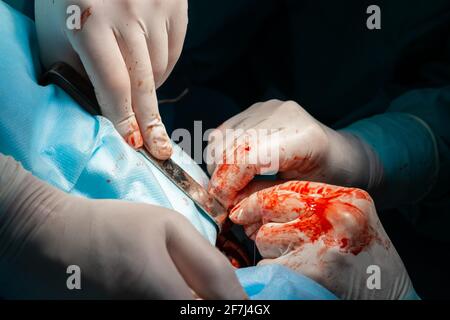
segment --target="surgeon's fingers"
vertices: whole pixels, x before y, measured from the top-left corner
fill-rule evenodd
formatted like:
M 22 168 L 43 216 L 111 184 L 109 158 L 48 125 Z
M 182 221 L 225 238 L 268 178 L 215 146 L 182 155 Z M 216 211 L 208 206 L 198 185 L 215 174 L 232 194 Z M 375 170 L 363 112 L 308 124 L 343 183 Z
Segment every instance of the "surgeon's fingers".
M 235 147 L 235 141 L 245 134 L 245 131 L 240 129 L 231 131 L 227 131 L 223 136 L 222 132 L 216 129 L 209 134 L 208 138 L 210 142 L 207 147 L 207 153 L 210 158 L 208 159 L 207 168 L 208 171 L 212 176 L 218 164 L 219 165 L 227 162 L 227 153 L 229 149 Z
M 209 192 L 217 198 L 224 206 L 229 207 L 233 204 L 239 192 L 243 189 L 252 181 L 255 176 L 261 172 L 262 167 L 260 160 L 260 149 L 255 147 L 257 137 L 245 134 L 234 142 L 234 148 L 225 151 L 222 162 L 218 164 L 211 178 L 209 186 Z
M 290 181 L 276 186 L 277 190 L 282 190 L 295 192 L 301 195 L 308 196 L 316 200 L 323 199 L 330 203 L 334 203 L 339 202 L 343 204 L 349 204 L 360 208 L 366 211 L 368 207 L 373 206 L 373 201 L 370 195 L 364 190 L 356 188 L 350 188 L 315 182 L 303 181 Z
M 192 226 L 184 217 L 177 216 L 171 225 L 168 235 L 168 248 L 172 258 L 185 280 L 189 285 L 201 298 L 208 299 L 245 299 L 246 296 L 239 282 L 231 265 L 225 257 L 215 248 L 208 243 Z
M 316 276 L 320 271 L 316 265 L 312 264 L 313 268 L 308 262 L 308 258 L 304 258 L 298 255 L 298 250 L 294 250 L 294 251 L 287 253 L 284 255 L 274 258 L 265 258 L 257 263 L 258 266 L 273 265 L 281 265 L 298 272 L 316 281 L 321 278 Z
M 169 60 L 169 44 L 168 35 L 166 31 L 167 27 L 166 23 L 162 21 L 154 21 L 154 25 L 159 27 L 150 28 L 144 32 L 148 32 L 145 37 L 147 44 L 148 52 L 150 56 L 151 65 L 153 72 L 153 76 L 155 84 L 155 88 L 159 88 L 159 87 L 165 80 L 165 76 L 167 71 Z
M 209 138 L 209 144 L 213 145 L 217 144 L 221 144 L 223 148 L 224 148 L 230 145 L 222 143 L 220 138 L 224 138 L 229 130 L 229 132 L 238 130 L 239 129 L 244 131 L 253 127 L 257 125 L 260 120 L 256 120 L 252 115 L 255 109 L 260 108 L 264 103 L 256 103 L 249 108 L 237 115 L 229 119 L 223 123 L 216 129 L 212 133 Z
M 256 235 L 255 243 L 261 255 L 265 258 L 276 258 L 298 248 L 303 244 L 302 235 L 302 231 L 297 226 L 302 222 L 298 219 L 287 223 L 269 223 L 262 226 Z
M 235 164 L 219 164 L 210 181 L 209 188 L 209 193 L 215 196 L 226 208 L 230 208 L 233 204 L 240 190 L 241 190 L 254 178 L 257 173 L 257 169 L 255 165 Z
M 149 299 L 169 299 L 182 300 L 195 299 L 188 285 L 173 262 L 166 248 L 163 245 L 152 252 L 158 252 L 158 257 L 152 255 L 146 259 L 148 259 L 145 265 L 146 266 L 145 270 L 141 274 L 143 278 L 140 278 L 138 283 L 135 284 L 135 288 L 130 289 L 137 291 L 138 297 L 146 297 Z M 150 246 L 152 244 L 146 244 Z
M 182 52 L 183 47 L 188 25 L 188 0 L 184 1 L 180 1 L 176 2 L 175 8 L 176 13 L 172 15 L 170 19 L 165 22 L 165 25 L 168 36 L 168 63 L 166 72 L 161 80 L 161 83 L 166 82 L 165 81 L 173 70 Z
M 226 121 L 213 131 L 210 134 L 208 138 L 208 150 L 215 155 L 215 161 L 211 163 L 208 163 L 208 172 L 212 175 L 217 165 L 221 163 L 223 154 L 228 150 L 233 147 L 233 145 L 238 138 L 245 134 L 245 130 L 251 128 L 255 123 L 254 118 L 249 115 L 254 109 L 259 107 L 262 103 L 258 103 L 236 116 L 231 118 Z
M 252 240 L 255 241 L 256 237 L 256 235 L 262 225 L 263 225 L 262 222 L 257 222 L 252 224 L 244 226 L 244 231 L 247 236 Z
M 252 180 L 246 187 L 240 191 L 235 199 L 234 204 L 235 205 L 236 205 L 243 200 L 248 197 L 249 197 L 253 194 L 262 190 L 266 189 L 279 185 L 283 184 L 287 181 L 281 180 Z
M 258 222 L 266 223 L 271 222 L 277 222 L 281 223 L 291 221 L 297 218 L 304 210 L 308 208 L 308 204 L 303 196 L 292 191 L 284 190 L 279 190 L 276 187 L 262 190 L 253 194 L 239 203 L 238 205 L 234 207 L 230 213 L 230 218 L 234 223 L 244 225 L 252 224 Z
M 217 165 L 210 182 L 209 191 L 226 206 L 232 205 L 239 194 L 253 179 L 256 175 L 273 174 L 278 171 L 283 161 L 280 157 L 279 146 L 279 141 L 276 136 L 270 131 L 255 125 L 254 129 L 246 131 L 233 142 L 233 147 L 227 148 L 223 154 L 223 161 Z
M 132 101 L 131 96 L 131 86 L 127 68 L 112 30 L 108 28 L 96 30 L 90 30 L 87 28 L 93 28 L 97 25 L 86 25 L 84 29 L 71 37 L 71 41 L 74 48 L 77 52 L 84 66 L 95 89 L 97 98 L 99 102 L 103 115 L 109 119 L 115 126 L 118 131 L 132 147 L 137 148 L 141 147 L 143 143 L 136 119 L 131 105 Z
M 147 40 L 143 31 L 136 26 L 130 26 L 123 29 L 118 36 L 119 41 L 123 43 L 122 47 L 125 55 L 131 81 L 132 103 L 133 107 L 144 141 L 146 147 L 152 155 L 161 160 L 168 159 L 172 154 L 172 145 L 170 139 L 162 122 L 158 107 L 153 67 L 147 45 Z M 161 69 L 166 69 L 167 63 L 165 59 L 158 56 L 157 61 L 159 65 L 157 71 L 162 73 Z M 167 47 L 167 42 L 164 37 L 156 44 L 161 47 Z

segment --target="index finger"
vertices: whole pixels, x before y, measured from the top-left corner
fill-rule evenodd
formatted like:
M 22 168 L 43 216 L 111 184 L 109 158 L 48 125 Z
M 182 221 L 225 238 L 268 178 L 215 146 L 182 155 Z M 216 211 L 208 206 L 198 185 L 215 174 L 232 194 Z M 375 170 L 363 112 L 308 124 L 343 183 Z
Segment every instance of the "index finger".
M 307 207 L 305 197 L 295 192 L 287 190 L 280 190 L 275 187 L 263 190 L 255 193 L 242 201 L 230 211 L 230 218 L 234 223 L 246 226 L 250 224 L 254 224 L 259 222 L 263 224 L 270 222 L 284 223 L 296 219 Z
M 134 112 L 131 105 L 131 85 L 125 62 L 113 33 L 110 29 L 91 30 L 86 26 L 82 31 L 71 38 L 72 43 L 78 54 L 94 86 L 98 100 L 102 110 L 102 114 L 112 122 L 117 130 L 132 147 L 136 149 L 142 147 L 143 141 Z
M 128 67 L 131 84 L 131 88 L 133 107 L 144 141 L 145 146 L 153 156 L 160 160 L 167 160 L 172 154 L 172 145 L 160 116 L 157 97 L 152 63 L 147 46 L 145 35 L 139 32 L 132 27 L 128 27 L 131 28 L 118 40 L 122 43 L 125 59 Z M 164 44 L 159 47 L 167 46 L 164 40 L 160 40 Z
M 217 165 L 212 176 L 209 187 L 209 192 L 217 198 L 222 204 L 228 208 L 233 204 L 240 191 L 244 189 L 254 178 L 258 174 L 264 170 L 265 166 L 261 160 L 261 154 L 267 154 L 267 147 L 265 143 L 261 143 L 259 134 L 253 135 L 247 132 L 234 141 L 233 146 L 224 150 L 221 163 Z
M 297 218 L 300 214 L 308 209 L 317 209 L 316 206 L 318 199 L 323 199 L 327 202 L 334 203 L 338 202 L 347 203 L 359 204 L 359 200 L 365 201 L 370 200 L 370 196 L 365 192 L 358 189 L 341 187 L 320 183 L 301 181 L 290 181 L 282 184 L 278 184 L 273 187 L 261 190 L 252 194 L 243 200 L 230 211 L 230 219 L 235 223 L 243 225 L 253 224 L 259 222 L 265 223 L 270 222 L 287 222 Z

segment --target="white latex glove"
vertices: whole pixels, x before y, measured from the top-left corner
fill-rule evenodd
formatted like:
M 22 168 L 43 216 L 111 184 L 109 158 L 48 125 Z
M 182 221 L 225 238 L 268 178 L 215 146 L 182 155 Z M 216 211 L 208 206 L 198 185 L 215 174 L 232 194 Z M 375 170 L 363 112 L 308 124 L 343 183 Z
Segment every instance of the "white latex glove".
M 184 217 L 169 210 L 149 205 L 107 200 L 89 200 L 68 195 L 40 181 L 27 172 L 14 159 L 0 155 L 0 297 L 7 298 L 121 298 L 191 299 L 195 297 L 192 290 L 203 299 L 243 299 L 245 295 L 230 264 L 225 257 L 202 237 Z M 70 264 L 81 268 L 81 290 L 68 290 L 66 283 L 69 276 L 66 272 Z
M 311 278 L 324 286 L 341 298 L 346 299 L 399 299 L 410 297 L 414 292 L 409 276 L 399 256 L 379 220 L 372 200 L 366 192 L 359 189 L 339 187 L 320 183 L 293 181 L 256 192 L 245 198 L 231 211 L 230 218 L 233 222 L 243 225 L 248 235 L 254 240 L 261 254 L 265 259 L 260 264 L 281 264 Z M 374 273 L 374 267 L 379 269 L 379 288 L 373 286 L 377 285 L 376 280 L 368 278 Z
M 225 206 L 231 206 L 241 190 L 249 184 L 256 175 L 264 173 L 268 167 L 276 168 L 280 178 L 288 180 L 295 179 L 323 182 L 346 186 L 355 186 L 370 190 L 377 186 L 382 176 L 382 169 L 379 161 L 370 147 L 356 137 L 330 129 L 316 120 L 295 102 L 290 101 L 286 102 L 272 100 L 264 103 L 258 103 L 222 124 L 210 137 L 208 152 L 215 162 L 207 168 L 212 175 L 209 189 Z M 271 136 L 256 136 L 248 133 L 262 129 L 275 130 Z M 229 129 L 236 131 L 233 139 L 224 140 Z M 270 155 L 270 164 L 266 160 L 265 155 Z
M 169 158 L 172 153 L 172 147 L 159 113 L 156 90 L 167 78 L 173 69 L 181 53 L 186 32 L 188 19 L 187 10 L 187 0 L 49 0 L 35 0 L 36 22 L 43 63 L 47 67 L 56 62 L 61 61 L 68 63 L 82 73 L 86 71 L 95 88 L 97 97 L 104 116 L 111 120 L 119 132 L 133 148 L 142 147 L 143 143 L 154 156 L 162 160 Z M 81 9 L 81 29 L 70 30 L 67 26 L 67 7 L 75 5 Z

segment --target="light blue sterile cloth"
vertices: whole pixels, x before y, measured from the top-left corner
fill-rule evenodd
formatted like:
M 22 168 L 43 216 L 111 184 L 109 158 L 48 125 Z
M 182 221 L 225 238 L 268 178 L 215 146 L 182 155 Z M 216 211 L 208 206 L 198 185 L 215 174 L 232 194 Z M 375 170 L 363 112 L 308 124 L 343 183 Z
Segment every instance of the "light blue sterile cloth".
M 120 199 L 159 205 L 176 210 L 188 218 L 200 233 L 212 243 L 216 241 L 216 231 L 214 225 L 198 211 L 193 203 L 153 166 L 125 143 L 109 121 L 101 117 L 93 117 L 87 113 L 62 90 L 54 86 L 42 87 L 37 84 L 37 78 L 40 73 L 37 41 L 33 22 L 0 0 L 0 152 L 12 156 L 36 176 L 69 193 L 99 199 Z M 205 187 L 209 181 L 207 175 L 191 160 L 177 148 L 173 159 Z
M 236 270 L 237 275 L 247 294 L 253 300 L 338 300 L 336 296 L 316 282 L 306 277 L 296 273 L 285 267 L 280 265 L 273 264 Z
M 54 86 L 42 87 L 37 84 L 37 77 L 40 71 L 34 23 L 30 20 L 0 0 L 0 152 L 12 156 L 36 176 L 69 193 L 99 199 L 121 199 L 158 205 L 173 209 L 186 216 L 199 232 L 213 244 L 216 239 L 216 229 L 197 209 L 193 203 L 154 167 L 125 143 L 109 121 L 101 117 L 93 117 L 87 113 L 62 90 Z M 310 280 L 279 266 L 267 266 L 240 270 L 237 272 L 240 280 L 251 297 L 257 299 L 322 299 L 335 298 L 332 294 Z M 173 159 L 205 187 L 209 180 L 202 170 L 177 147 Z

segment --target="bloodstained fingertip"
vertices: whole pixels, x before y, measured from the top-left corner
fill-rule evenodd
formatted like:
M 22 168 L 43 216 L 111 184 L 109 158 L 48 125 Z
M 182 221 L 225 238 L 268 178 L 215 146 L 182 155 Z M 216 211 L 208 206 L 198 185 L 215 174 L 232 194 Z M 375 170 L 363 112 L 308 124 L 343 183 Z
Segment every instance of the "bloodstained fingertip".
M 143 138 L 140 132 L 141 131 L 136 130 L 128 135 L 125 139 L 129 145 L 135 149 L 143 148 L 141 147 L 144 145 Z
M 173 152 L 173 147 L 171 143 L 170 139 L 167 138 L 167 140 L 157 139 L 156 138 L 148 148 L 151 154 L 159 160 L 163 161 L 168 159 L 172 156 Z
M 239 224 L 240 220 L 240 218 L 243 212 L 243 208 L 246 204 L 248 200 L 246 199 L 243 200 L 231 209 L 229 217 L 232 222 L 238 224 Z

